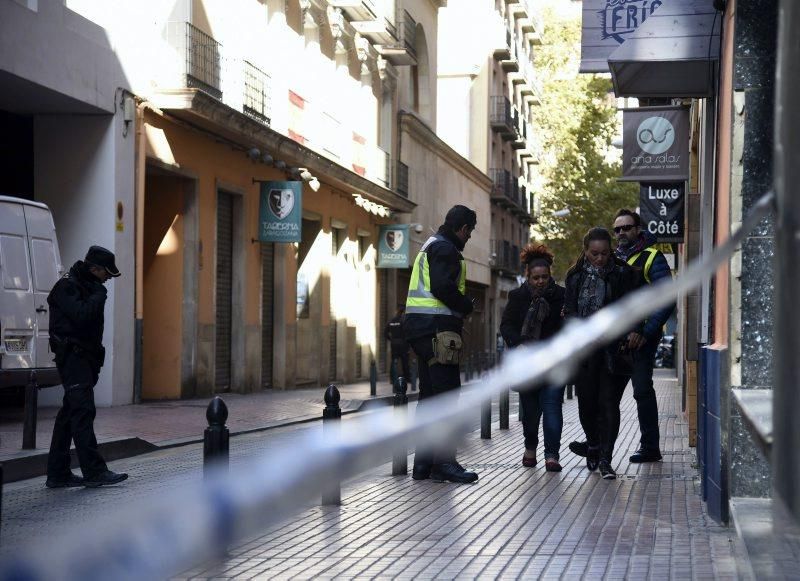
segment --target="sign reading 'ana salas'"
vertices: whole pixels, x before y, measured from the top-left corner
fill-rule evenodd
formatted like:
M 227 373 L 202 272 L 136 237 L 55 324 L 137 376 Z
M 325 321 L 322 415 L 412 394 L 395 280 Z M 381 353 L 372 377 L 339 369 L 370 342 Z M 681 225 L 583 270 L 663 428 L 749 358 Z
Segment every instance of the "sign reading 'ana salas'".
M 623 109 L 623 175 L 619 181 L 666 181 L 670 182 L 685 181 L 689 179 L 689 110 L 685 107 L 667 106 L 663 107 L 649 107 L 634 109 Z
M 261 182 L 259 218 L 259 241 L 266 242 L 291 243 L 301 241 L 302 193 L 302 182 L 294 181 L 281 182 L 277 181 Z
M 377 266 L 380 268 L 407 268 L 409 265 L 409 224 L 395 224 L 393 225 L 380 225 L 378 256 L 378 262 Z
M 659 242 L 684 242 L 684 202 L 685 182 L 670 183 L 658 182 L 640 183 L 640 214 L 642 221 L 642 226 L 655 236 Z

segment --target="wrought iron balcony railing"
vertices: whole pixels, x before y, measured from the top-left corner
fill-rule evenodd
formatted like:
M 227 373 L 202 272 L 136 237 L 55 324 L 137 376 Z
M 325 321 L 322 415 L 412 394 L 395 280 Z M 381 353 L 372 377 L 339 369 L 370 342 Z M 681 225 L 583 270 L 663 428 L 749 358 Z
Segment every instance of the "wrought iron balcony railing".
M 249 116 L 269 125 L 271 120 L 270 81 L 270 76 L 248 61 L 243 61 L 244 88 L 243 103 L 243 112 Z
M 186 87 L 201 89 L 217 99 L 222 99 L 221 79 L 222 61 L 222 44 L 189 22 L 173 22 L 168 25 L 168 41 L 178 52 L 183 58 L 185 81 Z
M 513 138 L 515 131 L 511 104 L 508 98 L 503 96 L 494 96 L 490 98 L 490 124 L 492 129 L 500 133 L 505 139 L 509 139 Z
M 396 169 L 396 191 L 405 198 L 409 198 L 409 169 L 407 165 L 397 160 Z

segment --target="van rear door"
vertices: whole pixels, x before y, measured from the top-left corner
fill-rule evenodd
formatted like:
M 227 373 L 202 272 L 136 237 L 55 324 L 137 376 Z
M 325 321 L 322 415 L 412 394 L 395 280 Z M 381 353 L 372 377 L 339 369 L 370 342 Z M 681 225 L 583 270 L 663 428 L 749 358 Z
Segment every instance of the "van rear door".
M 37 368 L 51 367 L 55 366 L 49 346 L 49 317 L 47 296 L 59 277 L 61 270 L 60 258 L 53 219 L 49 210 L 33 205 L 24 205 L 31 260 L 33 300 L 36 320 L 35 331 L 34 360 Z
M 5 369 L 34 368 L 33 350 L 34 346 L 34 304 L 30 268 L 30 261 L 25 214 L 22 204 L 0 200 L 0 355 L 0 368 Z

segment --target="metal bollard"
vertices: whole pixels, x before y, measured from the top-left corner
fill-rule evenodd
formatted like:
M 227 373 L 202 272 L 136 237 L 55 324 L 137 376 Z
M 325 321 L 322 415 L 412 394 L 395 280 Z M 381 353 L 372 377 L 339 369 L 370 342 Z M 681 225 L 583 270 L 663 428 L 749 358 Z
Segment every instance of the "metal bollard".
M 339 422 L 341 421 L 340 396 L 339 390 L 334 384 L 330 384 L 326 390 L 324 397 L 326 406 L 323 411 L 323 432 L 326 437 L 331 436 L 336 437 L 340 428 Z M 341 505 L 341 484 L 337 477 L 332 480 L 329 481 L 322 494 L 322 505 Z
M 509 389 L 505 388 L 499 395 L 499 428 L 507 430 L 509 429 L 510 401 L 510 396 Z
M 227 407 L 221 397 L 215 396 L 208 405 L 206 414 L 208 425 L 204 432 L 203 463 L 204 476 L 208 474 L 210 469 L 223 465 L 226 470 L 229 465 L 229 430 L 225 425 L 228 415 Z
M 370 361 L 369 379 L 370 383 L 370 396 L 377 396 L 377 370 L 375 361 L 374 359 Z
M 395 417 L 400 420 L 404 419 L 407 413 L 407 405 L 408 401 L 407 392 L 407 384 L 404 377 L 398 377 L 394 386 L 394 399 L 393 401 Z M 395 450 L 392 463 L 392 475 L 406 475 L 408 468 L 408 448 L 404 445 Z
M 481 403 L 481 439 L 491 439 L 491 409 L 492 403 L 490 399 Z
M 573 399 L 573 391 L 574 385 L 572 384 L 568 384 L 567 387 L 566 391 L 567 395 L 567 399 Z
M 22 449 L 36 449 L 36 439 L 38 395 L 38 384 L 35 371 L 31 371 L 28 384 L 26 385 L 24 393 L 24 412 L 23 435 L 23 440 Z

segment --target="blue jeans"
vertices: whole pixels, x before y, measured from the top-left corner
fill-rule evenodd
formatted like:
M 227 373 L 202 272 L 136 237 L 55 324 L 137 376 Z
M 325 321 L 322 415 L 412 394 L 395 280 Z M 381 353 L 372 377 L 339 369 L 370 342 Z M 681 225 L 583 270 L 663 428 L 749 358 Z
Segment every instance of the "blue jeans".
M 520 393 L 520 403 L 523 409 L 523 429 L 526 449 L 536 450 L 538 443 L 538 436 L 540 417 L 542 417 L 545 458 L 559 459 L 560 443 L 563 424 L 562 405 L 564 386 L 550 386 L 535 390 L 530 390 Z

